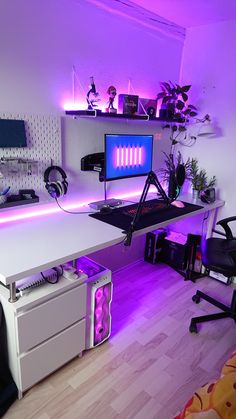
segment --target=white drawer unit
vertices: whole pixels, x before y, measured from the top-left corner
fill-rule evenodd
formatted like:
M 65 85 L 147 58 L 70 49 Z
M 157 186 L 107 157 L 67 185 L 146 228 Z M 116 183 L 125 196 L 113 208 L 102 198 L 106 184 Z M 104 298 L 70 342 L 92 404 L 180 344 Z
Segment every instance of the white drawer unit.
M 21 332 L 18 334 L 18 352 L 23 353 L 39 344 L 84 317 L 86 313 L 86 285 L 84 284 L 56 297 L 52 300 L 50 300 L 24 313 L 20 314 L 16 317 L 16 329 Z M 31 327 L 33 323 L 34 328 Z
M 4 286 L 0 285 L 0 300 L 3 308 L 6 324 L 7 346 L 9 365 L 13 378 L 17 386 L 20 398 L 23 392 L 51 373 L 74 357 L 80 355 L 85 348 L 85 324 L 86 310 L 87 284 L 82 282 L 88 278 L 83 274 L 79 281 L 61 277 L 58 283 L 54 284 L 44 284 L 33 290 L 28 294 L 22 296 L 15 303 L 8 303 L 9 292 Z
M 23 391 L 30 387 L 43 378 L 57 369 L 68 361 L 82 352 L 85 348 L 85 319 L 84 319 L 72 326 L 30 351 L 19 357 L 19 362 L 20 382 L 22 391 Z

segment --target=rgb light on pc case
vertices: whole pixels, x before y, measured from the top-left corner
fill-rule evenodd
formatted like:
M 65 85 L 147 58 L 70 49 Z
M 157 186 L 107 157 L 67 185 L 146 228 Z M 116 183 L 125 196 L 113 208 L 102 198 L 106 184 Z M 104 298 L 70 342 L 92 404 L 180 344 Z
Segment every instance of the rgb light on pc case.
M 100 344 L 109 338 L 111 331 L 111 318 L 110 309 L 112 298 L 112 291 L 111 272 L 107 270 L 99 279 L 87 283 L 87 307 L 86 330 L 86 349 L 92 348 Z
M 112 292 L 111 271 L 92 260 L 87 257 L 82 257 L 77 260 L 77 269 L 82 271 L 88 275 L 87 284 L 87 302 L 86 325 L 86 349 L 92 348 L 100 344 L 109 338 L 111 331 L 111 315 L 110 311 L 112 298 Z
M 111 283 L 104 285 L 97 289 L 95 293 L 94 317 L 94 347 L 108 338 L 110 334 L 110 328 L 111 318 L 110 313 L 111 291 Z

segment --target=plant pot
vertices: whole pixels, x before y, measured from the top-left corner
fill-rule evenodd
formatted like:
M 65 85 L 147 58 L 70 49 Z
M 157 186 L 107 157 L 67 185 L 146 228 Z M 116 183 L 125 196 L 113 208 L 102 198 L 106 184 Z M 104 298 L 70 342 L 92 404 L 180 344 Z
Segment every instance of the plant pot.
M 192 197 L 195 201 L 196 200 L 199 198 L 200 192 L 200 191 L 196 189 L 192 189 Z

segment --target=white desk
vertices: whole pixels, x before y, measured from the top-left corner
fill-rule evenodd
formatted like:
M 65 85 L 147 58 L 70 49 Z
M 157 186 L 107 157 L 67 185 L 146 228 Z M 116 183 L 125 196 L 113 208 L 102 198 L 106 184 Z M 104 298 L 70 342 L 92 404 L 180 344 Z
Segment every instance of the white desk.
M 1 233 L 0 248 L 0 281 L 6 285 L 11 284 L 18 280 L 30 275 L 75 259 L 79 257 L 110 246 L 119 242 L 124 238 L 122 230 L 110 225 L 90 217 L 86 214 L 82 214 L 74 215 L 61 212 L 52 215 L 48 215 L 33 219 L 14 222 L 0 226 Z M 215 210 L 224 205 L 223 201 L 217 200 L 211 204 L 203 204 L 201 201 L 192 203 L 204 206 L 201 209 L 151 226 L 135 232 L 134 236 L 144 234 L 150 231 L 205 212 L 210 210 L 210 215 L 208 218 L 208 229 L 207 236 L 210 236 L 214 220 Z M 184 195 L 183 200 L 191 202 L 191 198 Z
M 86 302 L 86 285 L 62 277 L 56 285 L 47 284 L 38 288 L 28 296 L 20 297 L 18 301 L 13 302 L 15 298 L 15 281 L 24 278 L 69 261 L 75 260 L 79 257 L 120 242 L 125 238 L 122 230 L 83 214 L 74 215 L 62 212 L 51 215 L 44 216 L 37 218 L 0 225 L 0 282 L 6 285 L 10 285 L 10 302 L 8 301 L 9 291 L 0 285 L 0 299 L 3 309 L 6 323 L 8 360 L 10 370 L 18 389 L 19 399 L 23 392 L 76 356 L 82 353 L 85 348 Z M 216 201 L 212 204 L 206 205 L 197 211 L 180 216 L 135 232 L 134 236 L 140 235 L 150 231 L 189 217 L 209 211 L 207 236 L 211 234 L 216 209 L 223 205 L 223 201 Z M 194 202 L 200 206 L 202 202 Z M 182 199 L 188 201 L 188 196 Z

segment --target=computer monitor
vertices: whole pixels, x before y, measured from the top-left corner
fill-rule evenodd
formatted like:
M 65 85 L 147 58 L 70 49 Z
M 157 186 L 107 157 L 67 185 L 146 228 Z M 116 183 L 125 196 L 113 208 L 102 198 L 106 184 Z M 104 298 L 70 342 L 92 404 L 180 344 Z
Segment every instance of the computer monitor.
M 105 165 L 104 170 L 99 176 L 100 181 L 110 181 L 120 179 L 147 175 L 152 169 L 153 140 L 153 136 L 148 134 L 105 134 Z M 121 204 L 121 200 L 112 198 L 107 200 L 106 193 L 106 187 L 104 188 L 105 194 L 105 199 L 101 201 L 91 202 L 89 205 L 93 208 L 100 209 L 104 206 L 114 207 Z
M 104 179 L 106 181 L 116 180 L 117 179 L 128 178 L 147 175 L 152 169 L 153 139 L 153 135 L 145 134 L 105 134 L 105 156 Z
M 0 117 L 0 148 L 10 148 L 27 147 L 27 140 L 26 135 L 25 124 L 24 120 L 1 119 Z

